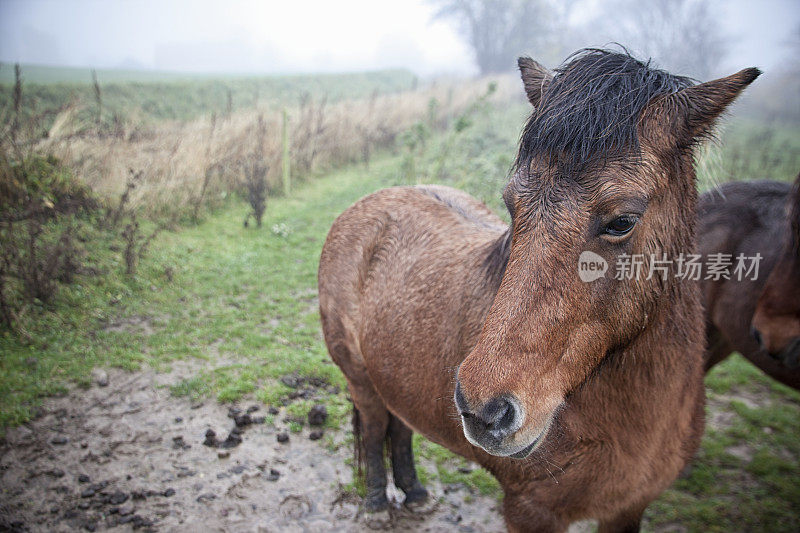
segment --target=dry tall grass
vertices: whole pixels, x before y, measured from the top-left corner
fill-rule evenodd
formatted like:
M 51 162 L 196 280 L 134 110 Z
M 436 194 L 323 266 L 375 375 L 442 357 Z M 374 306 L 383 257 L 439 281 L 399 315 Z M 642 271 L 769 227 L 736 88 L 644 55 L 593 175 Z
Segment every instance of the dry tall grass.
M 282 108 L 262 106 L 221 118 L 215 115 L 184 123 L 165 123 L 147 131 L 130 124 L 110 132 L 87 134 L 86 124 L 76 124 L 75 109 L 66 109 L 56 120 L 48 137 L 38 148 L 59 158 L 100 195 L 109 198 L 118 197 L 125 189 L 131 172 L 142 173 L 140 185 L 130 192 L 129 205 L 151 213 L 191 210 L 201 203 L 212 202 L 235 190 L 242 190 L 246 167 L 257 159 L 267 170 L 267 190 L 271 193 L 281 191 L 282 148 L 281 144 Z M 491 98 L 496 103 L 520 97 L 520 90 L 512 77 L 463 82 L 441 82 L 421 90 L 333 104 L 305 99 L 288 111 L 290 119 L 290 154 L 293 183 L 307 179 L 320 171 L 360 161 L 368 162 L 373 151 L 394 146 L 396 137 L 414 124 L 423 120 L 435 127 L 442 127 L 485 93 L 490 81 L 498 85 Z

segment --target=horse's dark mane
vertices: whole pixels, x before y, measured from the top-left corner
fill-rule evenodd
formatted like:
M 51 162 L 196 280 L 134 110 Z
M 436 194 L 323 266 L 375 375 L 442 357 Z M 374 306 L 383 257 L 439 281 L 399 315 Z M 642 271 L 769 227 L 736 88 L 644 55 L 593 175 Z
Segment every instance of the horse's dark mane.
M 510 253 L 512 236 L 513 234 L 510 226 L 503 234 L 490 244 L 483 265 L 486 271 L 488 279 L 495 283 L 498 287 L 503 276 L 508 262 Z
M 564 64 L 555 70 L 555 75 L 545 89 L 540 102 L 529 118 L 523 130 L 514 170 L 527 171 L 533 158 L 544 157 L 552 167 L 557 165 L 564 173 L 578 172 L 595 163 L 607 161 L 610 157 L 622 157 L 639 151 L 637 124 L 640 114 L 649 101 L 658 96 L 674 93 L 694 84 L 690 78 L 673 75 L 650 66 L 650 61 L 643 63 L 627 53 L 600 49 L 584 49 L 570 56 Z

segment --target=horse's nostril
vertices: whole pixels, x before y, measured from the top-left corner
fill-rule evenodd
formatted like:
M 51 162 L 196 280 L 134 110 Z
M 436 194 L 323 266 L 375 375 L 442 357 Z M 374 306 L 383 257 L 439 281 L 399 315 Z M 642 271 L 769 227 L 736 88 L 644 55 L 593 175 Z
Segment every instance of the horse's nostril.
M 763 341 L 762 337 L 760 333 L 755 327 L 751 327 L 751 332 L 756 342 L 758 343 L 759 347 L 763 348 Z
M 518 410 L 515 403 L 509 398 L 505 396 L 499 396 L 492 399 L 481 408 L 470 407 L 464 395 L 459 382 L 456 381 L 454 398 L 457 410 L 462 418 L 465 431 L 474 438 L 483 441 L 498 443 L 504 438 L 518 429 Z
M 487 431 L 497 438 L 501 438 L 510 433 L 516 418 L 516 410 L 513 404 L 506 398 L 500 396 L 489 401 L 478 416 L 485 425 Z

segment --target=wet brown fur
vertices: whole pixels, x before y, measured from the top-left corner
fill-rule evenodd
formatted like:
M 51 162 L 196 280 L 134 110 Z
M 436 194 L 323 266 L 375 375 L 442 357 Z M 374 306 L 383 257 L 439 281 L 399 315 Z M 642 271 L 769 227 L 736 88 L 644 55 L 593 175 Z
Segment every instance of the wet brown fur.
M 524 168 L 518 168 L 504 194 L 513 221 L 510 229 L 485 206 L 464 193 L 446 187 L 430 186 L 388 188 L 363 198 L 343 213 L 332 226 L 320 259 L 319 290 L 322 325 L 329 353 L 345 374 L 361 422 L 367 472 L 367 506 L 377 510 L 385 504 L 384 438 L 410 445 L 411 429 L 490 470 L 504 488 L 504 515 L 509 531 L 562 531 L 575 519 L 598 518 L 601 531 L 636 531 L 644 508 L 673 481 L 698 447 L 703 428 L 702 311 L 698 284 L 657 279 L 620 282 L 608 278 L 585 284 L 577 276 L 578 254 L 590 249 L 607 259 L 613 274 L 618 253 L 689 253 L 695 249 L 695 181 L 690 148 L 738 93 L 759 74 L 753 68 L 720 80 L 655 96 L 639 114 L 636 155 L 625 151 L 570 176 L 562 173 L 556 157 L 532 155 Z M 508 441 L 531 439 L 550 421 L 541 445 L 524 460 L 492 455 L 467 441 L 453 398 L 456 381 L 475 412 L 499 395 L 512 394 L 524 408 L 525 423 Z M 631 238 L 617 247 L 597 238 L 597 223 L 618 212 L 640 207 L 648 206 Z M 540 102 L 549 75 L 532 62 L 520 62 L 530 102 Z M 420 494 L 409 451 L 392 448 L 393 469 L 407 475 L 400 487 L 409 495 Z
M 782 252 L 767 281 L 757 304 L 752 323 L 753 331 L 758 331 L 764 349 L 797 373 L 800 366 L 800 174 L 795 181 L 786 210 L 788 214 L 788 223 L 784 232 Z
M 794 189 L 788 183 L 765 181 L 727 183 L 701 196 L 698 207 L 699 253 L 704 257 L 716 253 L 730 254 L 733 259 L 742 253 L 746 258 L 761 254 L 757 279 L 704 280 L 701 284 L 705 309 L 708 347 L 705 366 L 707 371 L 736 350 L 773 378 L 796 389 L 800 389 L 800 368 L 789 368 L 778 356 L 800 337 L 800 261 L 797 250 L 798 237 L 792 228 L 793 214 L 800 210 L 800 177 L 797 178 Z M 754 336 L 751 325 L 757 326 L 766 347 L 761 347 Z M 758 303 L 762 310 L 758 320 L 754 320 Z

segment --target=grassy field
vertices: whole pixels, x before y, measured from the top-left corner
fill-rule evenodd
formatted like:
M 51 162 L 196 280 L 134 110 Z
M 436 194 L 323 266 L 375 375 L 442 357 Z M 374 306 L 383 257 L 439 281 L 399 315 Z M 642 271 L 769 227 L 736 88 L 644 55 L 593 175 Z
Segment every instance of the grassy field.
M 37 116 L 41 132 L 49 130 L 60 112 L 68 107 L 76 109 L 84 120 L 96 121 L 98 112 L 100 122 L 108 128 L 121 121 L 151 124 L 164 120 L 188 120 L 214 113 L 221 118 L 239 110 L 260 107 L 277 109 L 286 106 L 296 106 L 302 97 L 317 100 L 326 98 L 329 103 L 408 91 L 416 86 L 418 79 L 408 70 L 392 70 L 345 74 L 253 76 L 229 76 L 224 78 L 198 75 L 150 72 L 102 70 L 96 72 L 100 92 L 98 101 L 90 69 L 63 68 L 22 65 L 21 70 L 24 90 L 23 115 L 28 118 Z M 1 64 L 0 69 L 0 109 L 10 108 L 15 80 L 13 64 Z
M 717 146 L 712 145 L 700 177 L 701 188 L 707 188 L 720 181 L 743 180 L 760 180 L 767 179 L 785 181 L 792 181 L 800 171 L 800 136 L 798 127 L 775 121 L 761 121 L 750 118 L 737 118 L 722 126 Z
M 0 338 L 0 427 L 19 424 L 35 415 L 40 398 L 90 384 L 92 367 L 114 366 L 133 370 L 146 365 L 165 370 L 176 360 L 195 358 L 203 361 L 202 370 L 173 387 L 172 394 L 199 398 L 214 397 L 224 403 L 252 397 L 271 405 L 282 402 L 291 390 L 279 380 L 287 374 L 316 377 L 342 389 L 345 383 L 337 367 L 330 362 L 321 336 L 316 296 L 316 269 L 322 244 L 333 219 L 357 198 L 384 186 L 430 182 L 444 183 L 468 190 L 501 213 L 500 192 L 515 151 L 516 138 L 527 109 L 524 105 L 507 105 L 501 108 L 479 107 L 441 132 L 421 121 L 399 136 L 394 154 L 383 153 L 368 166 L 355 164 L 305 182 L 287 197 L 270 199 L 261 230 L 241 226 L 248 208 L 236 195 L 228 198 L 201 222 L 158 234 L 134 276 L 125 276 L 123 254 L 116 237 L 96 228 L 91 219 L 83 227 L 87 267 L 72 284 L 61 287 L 53 304 L 28 308 L 22 325 L 25 335 L 5 331 Z M 707 379 L 710 425 L 692 470 L 647 510 L 645 529 L 652 531 L 674 526 L 692 531 L 797 531 L 800 527 L 800 394 L 770 380 L 741 358 L 733 357 L 714 370 Z M 417 436 L 415 440 L 416 452 L 436 464 L 435 471 L 421 469 L 422 480 L 436 476 L 445 483 L 463 483 L 484 494 L 502 495 L 493 479 L 481 469 L 461 472 L 462 460 Z M 729 160 L 733 151 L 758 146 L 747 142 L 747 124 L 733 122 L 722 139 L 742 137 L 743 141 L 724 145 L 704 168 L 714 169 L 714 161 Z M 349 405 L 344 391 L 326 396 L 331 425 L 347 424 Z M 791 164 L 782 160 L 767 170 L 773 178 L 792 179 Z M 800 148 L 797 133 L 784 135 L 795 158 Z M 291 407 L 300 413 L 308 407 L 300 400 Z M 713 180 L 705 173 L 700 177 L 704 187 Z M 771 150 L 774 143 L 768 139 L 762 146 Z
M 26 82 L 36 84 L 55 84 L 70 83 L 87 85 L 92 83 L 92 70 L 95 71 L 101 83 L 141 83 L 178 81 L 183 82 L 234 80 L 246 78 L 251 79 L 258 78 L 252 74 L 238 74 L 234 72 L 227 75 L 221 75 L 217 73 L 202 73 L 128 69 L 120 68 L 108 68 L 92 69 L 88 67 L 77 67 L 55 66 L 22 63 L 21 66 Z M 0 83 L 11 85 L 14 81 L 14 65 L 10 63 L 1 63 L 0 68 Z M 314 74 L 306 76 L 314 85 L 324 84 L 327 75 Z M 262 79 L 276 78 L 281 76 L 264 75 Z M 332 74 L 330 78 L 344 77 L 340 74 Z M 363 73 L 359 76 L 369 77 L 369 73 Z

